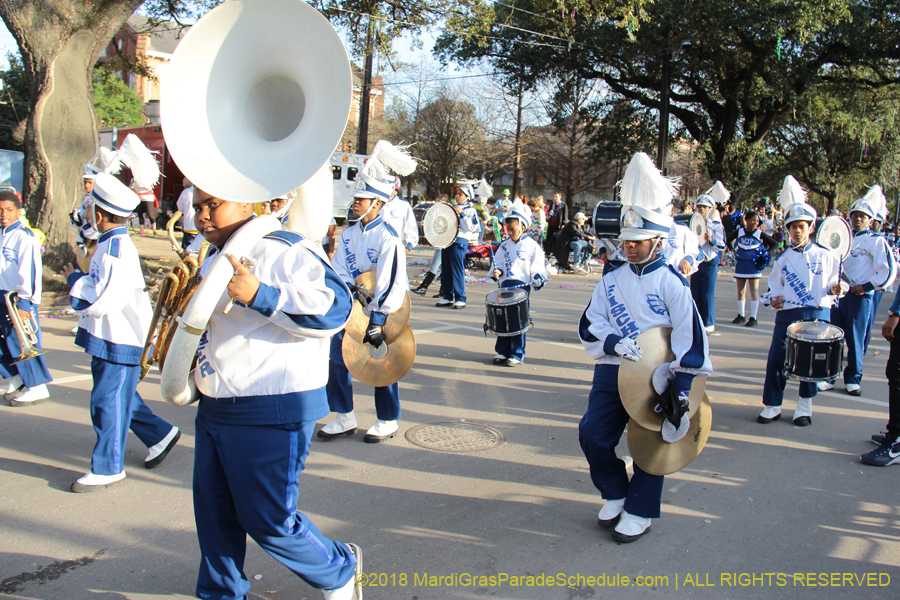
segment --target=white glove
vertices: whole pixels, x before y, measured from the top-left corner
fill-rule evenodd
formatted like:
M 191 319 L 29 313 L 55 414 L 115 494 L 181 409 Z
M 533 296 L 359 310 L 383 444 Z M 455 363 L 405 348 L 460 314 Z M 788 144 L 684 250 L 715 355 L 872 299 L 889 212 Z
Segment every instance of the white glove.
M 642 357 L 642 350 L 635 340 L 625 337 L 618 342 L 614 348 L 615 353 L 624 358 L 634 361 L 639 361 Z

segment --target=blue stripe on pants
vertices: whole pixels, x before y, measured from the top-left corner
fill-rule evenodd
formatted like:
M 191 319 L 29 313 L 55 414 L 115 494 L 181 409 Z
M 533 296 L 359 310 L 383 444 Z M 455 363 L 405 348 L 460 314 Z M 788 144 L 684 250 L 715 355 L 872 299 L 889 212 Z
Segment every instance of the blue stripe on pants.
M 633 476 L 629 482 L 624 461 L 617 457 L 615 451 L 629 418 L 621 402 L 618 390 L 618 365 L 595 365 L 593 382 L 589 398 L 588 408 L 579 425 L 579 442 L 590 467 L 591 479 L 605 500 L 626 499 L 624 510 L 631 514 L 645 518 L 659 518 L 661 498 L 664 477 L 648 474 L 635 463 Z
M 465 269 L 465 259 L 468 243 L 463 239 L 458 238 L 455 242 L 442 250 L 442 268 L 441 289 L 444 299 L 466 302 Z
M 847 354 L 847 365 L 842 376 L 845 384 L 860 384 L 862 377 L 863 360 L 866 332 L 868 325 L 872 299 L 872 292 L 861 295 L 849 293 L 840 299 L 838 304 L 831 309 L 831 323 L 844 331 Z
M 256 426 L 219 423 L 205 417 L 201 406 L 195 421 L 196 433 L 193 484 L 194 508 L 201 558 L 196 594 L 199 598 L 213 600 L 245 599 L 251 585 L 243 571 L 247 534 L 266 551 L 314 588 L 335 589 L 347 583 L 354 574 L 356 560 L 346 545 L 323 536 L 309 518 L 298 511 L 299 477 L 305 465 L 315 420 L 293 424 Z
M 872 300 L 868 324 L 865 337 L 864 348 L 864 354 L 867 353 L 871 338 L 873 328 L 878 327 L 880 330 L 880 325 L 876 325 L 875 321 L 880 303 L 885 292 L 878 290 L 874 290 Z
M 347 413 L 352 411 L 354 406 L 353 400 L 352 379 L 350 374 L 345 365 L 342 354 L 342 344 L 345 332 L 341 331 L 333 336 L 331 340 L 329 368 L 329 377 L 326 389 L 330 411 L 341 413 Z M 386 421 L 397 420 L 401 418 L 401 411 L 399 397 L 399 383 L 394 383 L 389 386 L 381 387 L 376 387 L 374 392 L 376 413 L 377 419 Z
M 91 416 L 97 439 L 92 456 L 92 472 L 96 474 L 109 475 L 120 473 L 124 468 L 124 454 L 129 427 L 147 447 L 156 446 L 171 430 L 173 426 L 153 414 L 136 391 L 140 373 L 140 366 L 122 365 L 92 356 L 91 367 L 93 386 L 91 397 Z
M 705 327 L 713 326 L 715 322 L 715 292 L 717 277 L 717 270 L 720 263 L 718 255 L 714 260 L 701 262 L 697 271 L 690 277 L 690 287 L 691 293 Z
M 805 321 L 818 319 L 827 322 L 829 317 L 829 308 L 800 307 L 792 309 L 782 310 L 777 313 L 772 340 L 767 360 L 765 381 L 763 392 L 763 403 L 767 406 L 782 406 L 786 381 L 783 372 L 786 354 L 786 335 L 787 327 L 796 321 Z M 806 382 L 800 382 L 799 396 L 803 398 L 814 398 L 817 393 L 816 383 Z

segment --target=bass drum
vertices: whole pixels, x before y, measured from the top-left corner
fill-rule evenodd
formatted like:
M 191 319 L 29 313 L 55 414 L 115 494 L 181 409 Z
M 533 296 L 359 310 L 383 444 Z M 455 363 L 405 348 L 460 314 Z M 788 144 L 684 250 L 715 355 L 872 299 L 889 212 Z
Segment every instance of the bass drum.
M 621 202 L 599 202 L 594 208 L 592 223 L 593 223 L 595 237 L 602 239 L 617 239 L 620 233 L 620 223 L 622 208 Z
M 849 254 L 852 241 L 852 229 L 848 222 L 841 217 L 837 216 L 832 216 L 824 219 L 821 224 L 817 224 L 815 242 L 824 247 L 840 260 L 845 259 Z
M 837 377 L 842 370 L 844 346 L 844 332 L 840 328 L 822 321 L 802 321 L 791 324 L 787 329 L 784 374 L 805 382 L 815 382 L 828 381 Z
M 486 309 L 486 322 L 484 326 L 485 332 L 489 330 L 501 337 L 510 337 L 524 333 L 532 326 L 529 317 L 528 294 L 522 289 L 501 288 L 493 291 L 485 297 Z
M 455 209 L 449 205 L 441 202 L 433 205 L 425 214 L 423 221 L 424 236 L 433 247 L 442 249 L 450 246 L 458 238 L 459 224 L 458 215 Z

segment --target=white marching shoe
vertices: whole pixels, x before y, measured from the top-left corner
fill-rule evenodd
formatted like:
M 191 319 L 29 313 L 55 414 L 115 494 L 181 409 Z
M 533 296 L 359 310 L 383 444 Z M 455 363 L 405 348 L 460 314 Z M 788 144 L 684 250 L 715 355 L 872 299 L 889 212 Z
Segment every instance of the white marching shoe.
M 630 543 L 635 541 L 651 530 L 651 519 L 632 515 L 623 510 L 611 538 L 620 543 Z
M 820 391 L 826 391 L 833 390 L 835 386 L 834 381 L 822 381 L 817 383 L 817 389 Z
M 850 395 L 857 396 L 861 396 L 861 387 L 859 384 L 847 383 L 845 386 L 846 392 Z
M 169 433 L 157 444 L 149 448 L 148 456 L 145 459 L 145 468 L 151 469 L 161 464 L 171 450 L 177 443 L 181 436 L 180 430 L 177 426 L 173 426 Z
M 32 406 L 47 400 L 50 396 L 49 391 L 45 383 L 30 388 L 26 388 L 22 394 L 9 401 L 9 406 L 14 407 Z
M 625 498 L 621 499 L 615 500 L 607 500 L 601 509 L 598 514 L 598 523 L 600 527 L 607 528 L 614 527 L 619 521 L 621 515 L 624 511 Z
M 363 595 L 362 586 L 365 580 L 361 576 L 363 572 L 363 555 L 361 549 L 358 545 L 351 543 L 346 543 L 355 556 L 357 561 L 353 577 L 342 587 L 332 590 L 323 590 L 325 600 L 363 600 Z
M 368 430 L 364 438 L 364 442 L 369 443 L 378 443 L 394 437 L 399 429 L 399 426 L 396 420 L 386 421 L 380 420 L 376 420 L 375 424 Z
M 336 418 L 328 423 L 321 429 L 317 433 L 317 437 L 328 442 L 342 435 L 346 435 L 350 436 L 355 434 L 358 425 L 355 413 L 353 411 L 346 413 L 336 413 Z
M 757 418 L 757 422 L 763 424 L 767 424 L 780 419 L 782 410 L 781 406 L 766 406 Z
M 811 425 L 812 403 L 812 398 L 804 398 L 800 397 L 797 407 L 794 412 L 793 419 L 793 424 L 798 427 L 808 426 Z
M 25 385 L 20 375 L 16 374 L 10 379 L 4 394 L 4 400 L 9 401 L 17 396 L 25 389 Z
M 97 491 L 123 483 L 126 477 L 125 470 L 113 475 L 100 475 L 89 472 L 72 484 L 71 491 L 77 493 L 87 493 Z

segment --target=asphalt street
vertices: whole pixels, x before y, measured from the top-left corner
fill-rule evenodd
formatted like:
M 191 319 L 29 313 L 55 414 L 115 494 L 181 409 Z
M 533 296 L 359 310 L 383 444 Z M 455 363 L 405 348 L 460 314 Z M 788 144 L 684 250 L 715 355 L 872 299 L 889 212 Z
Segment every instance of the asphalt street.
M 900 468 L 865 467 L 858 456 L 874 448 L 868 437 L 883 430 L 887 419 L 886 342 L 877 335 L 866 357 L 861 397 L 848 396 L 841 385 L 816 397 L 812 427 L 795 428 L 789 419 L 797 400 L 797 383 L 788 383 L 783 420 L 765 426 L 755 423 L 775 312 L 761 308 L 758 329 L 733 325 L 736 292 L 729 273 L 718 277 L 716 332 L 709 337 L 715 371 L 706 388 L 713 407 L 712 431 L 706 449 L 691 465 L 665 480 L 662 514 L 645 537 L 631 545 L 618 545 L 595 522 L 601 502 L 576 439 L 578 423 L 586 407 L 593 366 L 577 339 L 577 322 L 600 276 L 555 275 L 544 289 L 532 294 L 533 330 L 529 331 L 526 362 L 518 368 L 491 365 L 495 336 L 483 333 L 485 295 L 495 286 L 471 281 L 465 310 L 438 309 L 431 297 L 412 296 L 412 320 L 418 354 L 413 368 L 401 382 L 402 435 L 379 445 L 363 444 L 362 432 L 327 443 L 315 440 L 300 482 L 301 507 L 330 538 L 359 543 L 364 551 L 368 600 L 454 598 L 533 599 L 616 598 L 896 598 L 900 589 Z M 44 340 L 52 375 L 51 400 L 30 408 L 0 407 L 0 592 L 8 598 L 53 600 L 193 598 L 199 558 L 191 496 L 195 407 L 171 407 L 159 396 L 159 372 L 151 372 L 138 389 L 153 411 L 184 430 L 180 443 L 156 470 L 142 468 L 146 450 L 135 436 L 129 436 L 126 484 L 95 494 L 72 494 L 68 486 L 87 471 L 95 436 L 89 416 L 90 361 L 69 333 L 75 318 L 43 318 Z M 322 597 L 250 540 L 245 571 L 252 582 L 251 598 L 317 599 Z M 371 388 L 354 382 L 357 414 L 363 431 L 375 420 Z M 163 240 L 142 240 L 143 254 L 166 252 Z M 885 295 L 877 323 L 883 322 L 894 294 Z M 413 256 L 429 259 L 431 251 L 417 250 Z M 408 268 L 414 279 L 424 267 Z M 623 436 L 620 454 L 629 453 Z

